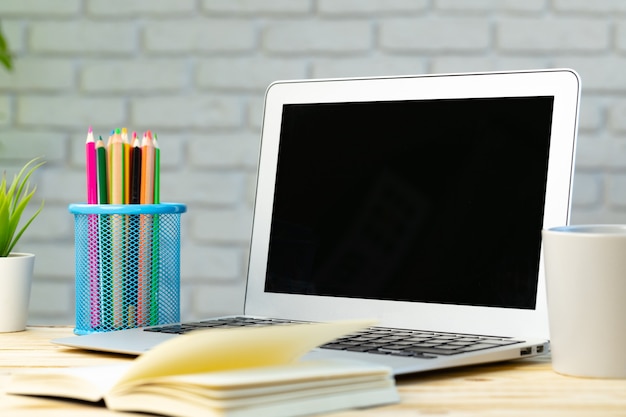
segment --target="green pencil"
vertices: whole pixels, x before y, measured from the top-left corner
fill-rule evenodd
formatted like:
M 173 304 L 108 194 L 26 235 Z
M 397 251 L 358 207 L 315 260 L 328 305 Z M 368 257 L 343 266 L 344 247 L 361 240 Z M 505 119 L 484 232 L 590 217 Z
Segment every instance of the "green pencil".
M 106 150 L 104 142 L 100 135 L 98 141 L 96 142 L 97 164 L 97 178 L 98 200 L 98 204 L 108 204 L 107 178 L 107 169 Z
M 151 288 L 150 295 L 150 324 L 153 325 L 159 324 L 159 305 L 158 301 L 159 295 L 160 271 L 159 272 L 160 254 L 160 234 L 159 215 L 155 214 L 153 219 L 152 252 Z M 153 200 L 154 204 L 160 204 L 160 149 L 158 145 L 156 132 L 153 138 L 153 144 L 155 153 L 154 166 L 154 187 Z
M 153 139 L 153 144 L 155 153 L 154 168 L 154 196 L 153 200 L 154 204 L 160 204 L 160 149 L 158 145 L 156 132 Z

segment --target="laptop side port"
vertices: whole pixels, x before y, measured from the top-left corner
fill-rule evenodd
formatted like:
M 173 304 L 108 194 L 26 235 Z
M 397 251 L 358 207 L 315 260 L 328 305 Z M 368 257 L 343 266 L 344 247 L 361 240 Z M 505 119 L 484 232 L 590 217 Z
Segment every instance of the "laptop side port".
M 544 346 L 542 345 L 538 346 L 537 347 L 536 352 L 539 354 L 544 352 Z
M 532 347 L 527 347 L 520 350 L 520 355 L 523 356 L 532 354 Z

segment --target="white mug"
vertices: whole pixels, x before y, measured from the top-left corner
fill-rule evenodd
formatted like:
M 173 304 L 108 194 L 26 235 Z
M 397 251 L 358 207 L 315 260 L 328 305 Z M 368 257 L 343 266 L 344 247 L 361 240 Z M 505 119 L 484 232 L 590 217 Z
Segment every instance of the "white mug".
M 573 225 L 548 229 L 542 231 L 552 358 L 552 367 L 558 373 L 575 376 L 605 378 L 626 378 L 626 225 Z

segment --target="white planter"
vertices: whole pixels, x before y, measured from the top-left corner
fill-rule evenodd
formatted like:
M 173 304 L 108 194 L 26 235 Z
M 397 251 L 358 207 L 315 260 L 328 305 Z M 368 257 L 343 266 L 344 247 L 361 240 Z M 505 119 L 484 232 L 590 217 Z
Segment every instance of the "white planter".
M 7 257 L 0 257 L 0 333 L 5 332 L 13 332 L 25 330 L 28 315 L 28 311 L 33 272 L 34 268 L 35 255 L 27 253 L 12 253 Z

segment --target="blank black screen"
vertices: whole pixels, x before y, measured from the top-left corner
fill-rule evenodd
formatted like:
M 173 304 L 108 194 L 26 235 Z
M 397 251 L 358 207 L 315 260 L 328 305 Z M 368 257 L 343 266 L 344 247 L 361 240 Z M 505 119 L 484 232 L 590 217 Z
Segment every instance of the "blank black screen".
M 271 292 L 382 299 L 530 309 L 535 307 L 553 102 L 553 97 L 504 98 L 308 104 L 284 105 L 283 111 L 265 290 Z

